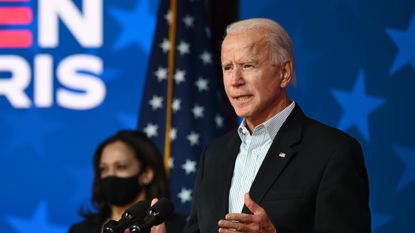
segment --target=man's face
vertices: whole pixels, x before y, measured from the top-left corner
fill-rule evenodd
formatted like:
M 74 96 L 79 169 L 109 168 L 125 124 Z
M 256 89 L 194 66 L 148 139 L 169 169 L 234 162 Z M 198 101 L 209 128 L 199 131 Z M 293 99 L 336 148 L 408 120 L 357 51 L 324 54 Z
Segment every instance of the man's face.
M 237 115 L 244 118 L 248 124 L 255 126 L 265 121 L 283 109 L 280 96 L 281 92 L 281 88 L 285 88 L 287 84 L 286 82 L 281 83 L 282 77 L 281 66 L 273 64 L 271 57 L 271 48 L 264 39 L 266 35 L 264 31 L 259 29 L 255 29 L 239 33 L 230 34 L 223 40 L 221 57 L 224 86 L 227 95 Z

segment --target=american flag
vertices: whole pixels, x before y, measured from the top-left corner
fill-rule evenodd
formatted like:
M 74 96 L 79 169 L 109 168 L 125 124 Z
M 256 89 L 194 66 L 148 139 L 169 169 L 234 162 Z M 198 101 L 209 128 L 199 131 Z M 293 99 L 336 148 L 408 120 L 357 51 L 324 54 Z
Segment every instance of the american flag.
M 191 0 L 178 0 L 174 7 L 170 7 L 168 0 L 162 0 L 160 4 L 156 33 L 154 38 L 152 52 L 148 67 L 147 76 L 138 128 L 147 134 L 157 145 L 160 150 L 165 153 L 165 165 L 169 175 L 170 193 L 171 199 L 174 203 L 176 210 L 184 214 L 189 214 L 191 203 L 195 176 L 200 155 L 204 146 L 214 138 L 225 133 L 232 125 L 225 123 L 224 97 L 211 47 L 210 33 L 203 1 Z M 172 51 L 174 55 L 171 77 L 172 95 L 168 97 L 169 63 L 169 55 Z M 171 127 L 167 125 L 166 113 L 167 109 L 171 109 Z M 170 147 L 165 141 L 166 130 L 170 141 Z

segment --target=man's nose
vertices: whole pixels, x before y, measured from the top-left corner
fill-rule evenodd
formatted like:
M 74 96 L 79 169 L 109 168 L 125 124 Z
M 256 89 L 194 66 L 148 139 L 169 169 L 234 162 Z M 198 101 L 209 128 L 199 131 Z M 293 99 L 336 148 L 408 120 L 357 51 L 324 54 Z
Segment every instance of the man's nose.
M 232 80 L 231 84 L 234 86 L 239 86 L 244 84 L 244 81 L 242 73 L 240 69 L 239 68 L 235 68 L 232 72 Z

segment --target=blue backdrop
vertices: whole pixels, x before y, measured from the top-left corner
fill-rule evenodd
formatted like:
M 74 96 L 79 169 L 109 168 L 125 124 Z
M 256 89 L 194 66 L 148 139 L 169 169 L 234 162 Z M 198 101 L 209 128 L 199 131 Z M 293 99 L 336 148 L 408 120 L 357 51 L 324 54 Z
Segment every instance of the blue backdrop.
M 8 1 L 0 1 L 0 9 L 16 9 L 7 7 L 24 7 L 25 16 L 11 20 L 5 20 L 0 13 L 0 142 L 0 232 L 9 233 L 43 232 L 60 233 L 66 232 L 70 224 L 80 220 L 77 211 L 82 204 L 88 203 L 92 177 L 92 155 L 97 143 L 110 134 L 122 128 L 135 128 L 140 107 L 143 87 L 155 24 L 158 1 L 148 0 L 123 0 L 113 1 L 91 0 L 78 1 L 62 0 Z M 255 1 L 241 0 L 240 18 L 257 17 L 268 17 L 279 21 L 293 38 L 296 58 L 297 85 L 290 90 L 291 97 L 299 103 L 308 115 L 347 132 L 359 140 L 363 147 L 370 179 L 373 232 L 415 232 L 414 210 L 415 182 L 415 129 L 413 104 L 415 81 L 415 0 L 378 1 L 360 0 L 283 1 L 267 0 Z M 25 34 L 24 41 L 16 40 L 7 43 L 1 39 L 16 32 Z

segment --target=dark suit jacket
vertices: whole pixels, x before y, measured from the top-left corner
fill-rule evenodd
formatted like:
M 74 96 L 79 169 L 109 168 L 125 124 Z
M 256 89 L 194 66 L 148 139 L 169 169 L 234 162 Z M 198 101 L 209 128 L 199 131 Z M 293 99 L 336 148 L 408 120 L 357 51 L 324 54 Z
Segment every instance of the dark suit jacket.
M 256 176 L 250 190 L 250 194 L 253 200 L 263 207 L 279 233 L 291 232 L 352 233 L 366 233 L 371 232 L 371 226 L 370 213 L 368 205 L 369 196 L 368 179 L 361 148 L 358 142 L 341 131 L 322 124 L 305 116 L 301 109 L 296 106 L 277 134 Z M 228 198 L 235 161 L 241 142 L 236 130 L 218 139 L 208 146 L 203 153 L 200 162 L 193 197 L 192 213 L 188 223 L 185 228 L 185 233 L 202 232 L 218 232 L 218 220 L 223 219 L 228 210 Z M 285 157 L 279 156 L 280 152 L 286 153 Z M 250 213 L 245 206 L 243 212 Z

